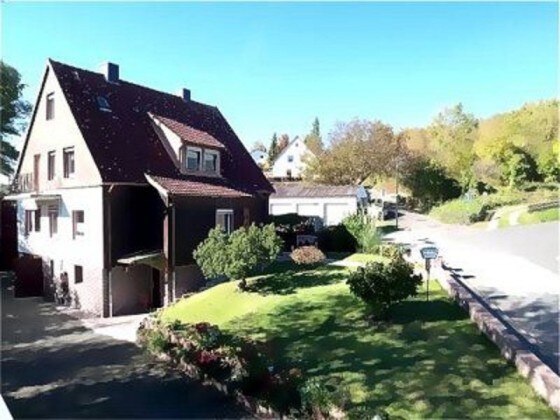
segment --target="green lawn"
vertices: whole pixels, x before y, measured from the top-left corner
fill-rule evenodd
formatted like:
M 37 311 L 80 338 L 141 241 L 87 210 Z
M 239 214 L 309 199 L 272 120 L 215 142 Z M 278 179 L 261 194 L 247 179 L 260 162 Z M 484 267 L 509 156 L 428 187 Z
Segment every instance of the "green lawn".
M 503 359 L 495 346 L 476 329 L 464 312 L 449 299 L 434 281 L 430 283 L 431 302 L 425 302 L 424 296 L 404 302 L 394 309 L 392 324 L 372 326 L 365 319 L 366 307 L 349 292 L 344 280 L 348 269 L 325 266 L 300 272 L 289 263 L 275 265 L 273 274 L 250 279 L 251 293 L 237 292 L 237 282 L 224 283 L 180 301 L 163 312 L 163 317 L 168 320 L 179 319 L 186 322 L 205 321 L 217 324 L 230 332 L 267 340 L 278 365 L 300 367 L 308 377 L 314 376 L 324 380 L 335 380 L 350 392 L 349 411 L 357 417 L 362 417 L 364 409 L 385 409 L 391 416 L 431 418 L 499 417 L 518 418 L 554 418 L 552 411 L 540 400 L 514 367 Z
M 552 208 L 548 209 L 534 212 L 531 213 L 527 212 L 520 215 L 518 222 L 523 225 L 528 224 L 547 222 L 552 221 L 556 221 L 560 219 L 560 208 Z
M 378 261 L 379 262 L 387 261 L 387 259 L 381 256 L 373 254 L 357 253 L 355 253 L 344 259 L 344 261 L 357 262 L 363 263 L 374 262 Z

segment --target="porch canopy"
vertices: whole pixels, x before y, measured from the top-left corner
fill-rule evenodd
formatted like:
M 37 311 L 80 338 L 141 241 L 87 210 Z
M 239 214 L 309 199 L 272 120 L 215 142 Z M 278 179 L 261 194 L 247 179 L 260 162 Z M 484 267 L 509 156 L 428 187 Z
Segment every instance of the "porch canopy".
M 159 250 L 154 251 L 144 251 L 128 255 L 117 260 L 118 263 L 125 265 L 130 265 L 143 264 L 162 271 L 165 269 L 166 263 L 165 257 L 163 251 Z

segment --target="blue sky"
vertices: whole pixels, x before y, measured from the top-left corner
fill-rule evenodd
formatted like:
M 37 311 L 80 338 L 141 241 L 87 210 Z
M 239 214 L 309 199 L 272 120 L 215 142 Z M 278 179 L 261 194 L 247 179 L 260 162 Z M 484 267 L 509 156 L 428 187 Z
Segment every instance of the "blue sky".
M 338 122 L 356 117 L 382 120 L 398 128 L 427 124 L 443 107 L 462 102 L 467 110 L 480 117 L 512 109 L 526 102 L 557 96 L 558 81 L 557 3 L 149 3 L 3 3 L 2 7 L 2 57 L 21 72 L 28 87 L 25 97 L 34 101 L 47 57 L 95 71 L 101 62 L 109 60 L 121 65 L 121 78 L 168 92 L 175 92 L 182 86 L 191 88 L 193 99 L 218 106 L 247 146 L 260 139 L 268 145 L 273 132 L 302 135 L 309 131 L 314 117 L 319 117 L 324 135 Z

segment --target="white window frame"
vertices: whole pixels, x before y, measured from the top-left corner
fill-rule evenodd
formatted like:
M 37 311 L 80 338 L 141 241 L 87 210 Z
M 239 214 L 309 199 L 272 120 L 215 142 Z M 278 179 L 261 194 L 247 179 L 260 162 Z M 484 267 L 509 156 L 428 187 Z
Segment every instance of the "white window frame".
M 202 160 L 202 168 L 203 172 L 210 173 L 220 173 L 220 152 L 210 149 L 205 149 L 204 152 L 204 156 Z M 211 155 L 216 156 L 216 167 L 214 171 L 206 170 L 205 164 L 207 155 Z
M 228 234 L 230 234 L 234 229 L 234 210 L 232 209 L 217 209 L 216 212 L 216 227 L 219 226 L 218 221 L 218 216 L 223 214 L 224 218 L 224 224 L 225 222 L 224 231 Z M 227 221 L 228 219 L 224 216 L 228 216 L 229 215 L 230 216 L 229 221 L 229 227 Z
M 76 168 L 76 155 L 74 146 L 70 146 L 63 149 L 63 178 L 73 178 L 75 174 Z M 70 171 L 70 167 L 68 159 L 69 155 L 72 155 L 72 168 L 71 166 L 72 171 Z
M 73 210 L 72 213 L 72 221 L 73 235 L 73 239 L 75 239 L 81 236 L 84 236 L 85 216 L 85 211 L 83 210 Z M 79 212 L 81 212 L 83 217 L 83 221 L 82 222 L 78 222 L 77 217 Z
M 45 110 L 45 117 L 47 121 L 52 120 L 55 118 L 55 97 L 54 92 L 51 92 L 46 95 Z
M 200 171 L 203 163 L 203 150 L 202 148 L 187 146 L 185 150 L 185 160 L 184 158 L 185 164 L 185 169 L 188 171 Z M 199 160 L 197 169 L 192 169 L 188 167 L 188 155 L 189 151 L 198 152 L 200 157 Z

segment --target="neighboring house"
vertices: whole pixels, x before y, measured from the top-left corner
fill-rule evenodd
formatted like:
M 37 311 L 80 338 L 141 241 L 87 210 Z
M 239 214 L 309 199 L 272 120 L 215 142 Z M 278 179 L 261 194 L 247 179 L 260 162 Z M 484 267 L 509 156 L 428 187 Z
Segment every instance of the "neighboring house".
M 267 153 L 260 150 L 255 150 L 251 152 L 251 156 L 257 165 L 262 168 L 265 166 L 268 160 L 268 155 Z
M 204 281 L 193 259 L 193 250 L 207 235 L 209 230 L 218 225 L 229 231 L 250 223 L 265 221 L 268 211 L 268 198 L 273 189 L 217 107 L 193 101 L 187 88 L 178 96 L 144 87 L 119 79 L 119 66 L 108 63 L 101 74 L 48 60 L 16 174 L 17 191 L 8 198 L 17 204 L 18 248 L 21 256 L 35 256 L 39 262 L 39 274 L 44 280 L 44 294 L 51 297 L 61 278 L 67 278 L 73 304 L 90 313 L 107 316 L 137 313 L 172 302 L 186 292 L 196 290 Z M 35 277 L 22 275 L 15 283 L 33 282 Z
M 302 216 L 314 216 L 325 226 L 337 225 L 348 215 L 355 214 L 360 206 L 367 206 L 367 193 L 362 186 L 336 186 L 295 183 L 274 183 L 276 192 L 270 196 L 269 205 L 269 214 L 274 215 L 296 213 Z
M 307 164 L 307 160 L 315 156 L 300 138 L 297 137 L 291 141 L 281 153 L 277 156 L 272 165 L 271 176 L 278 179 L 292 178 L 301 179 Z

